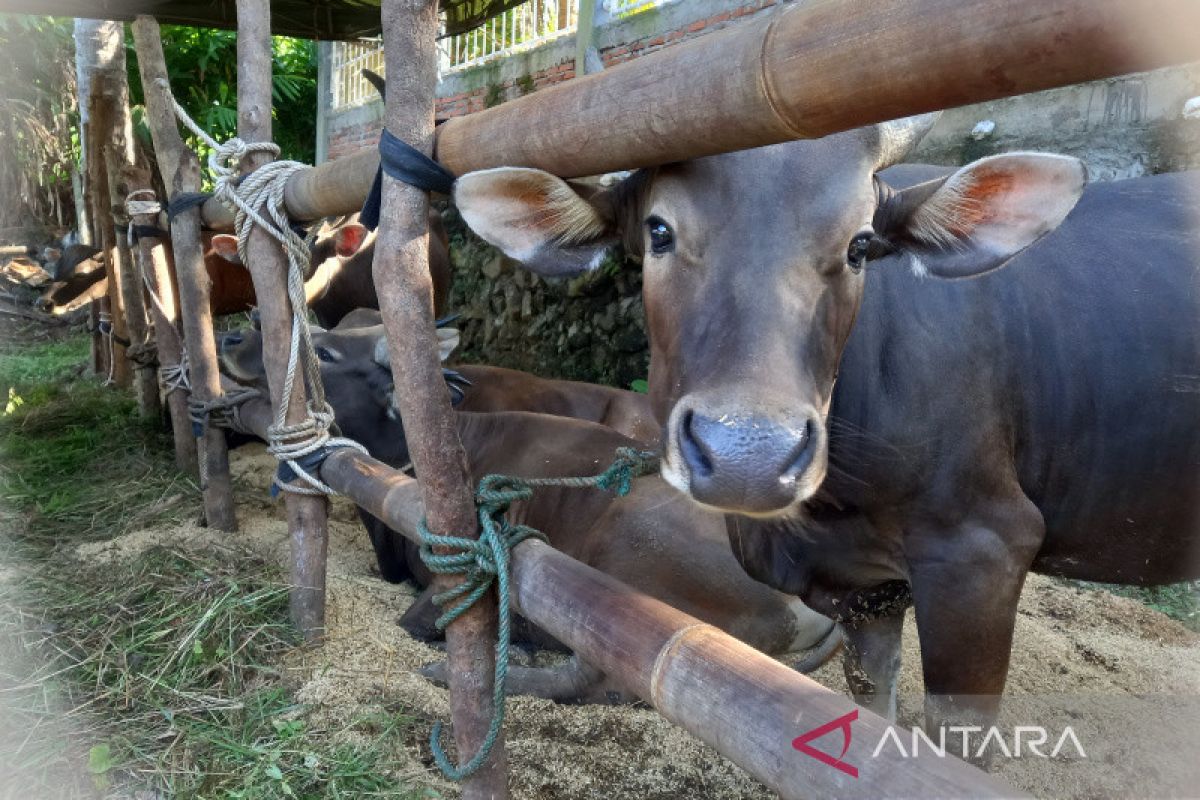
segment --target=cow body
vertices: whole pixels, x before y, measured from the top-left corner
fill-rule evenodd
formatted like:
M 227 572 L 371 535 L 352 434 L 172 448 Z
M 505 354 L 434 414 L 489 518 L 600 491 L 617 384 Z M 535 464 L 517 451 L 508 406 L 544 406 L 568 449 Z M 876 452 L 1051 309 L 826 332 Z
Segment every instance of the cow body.
M 813 669 L 837 648 L 832 622 L 793 599 L 747 577 L 729 551 L 722 516 L 698 508 L 677 495 L 656 476 L 639 481 L 631 494 L 621 499 L 604 492 L 549 487 L 513 507 L 508 519 L 542 529 L 556 548 L 768 652 L 783 653 L 815 647 L 801 666 Z M 599 422 L 511 410 L 497 413 L 457 413 L 458 430 L 475 477 L 496 472 L 531 477 L 585 476 L 599 473 L 611 463 L 617 448 L 644 446 Z M 372 326 L 318 332 L 313 335 L 327 394 L 342 433 L 364 444 L 374 456 L 396 468 L 409 464 L 403 427 L 391 403 L 391 375 L 378 351 L 382 329 Z M 646 409 L 644 396 L 596 387 L 596 392 L 575 405 L 569 401 L 570 390 L 583 384 L 530 377 L 523 384 L 515 371 L 462 367 L 460 376 L 472 375 L 461 399 L 458 407 L 515 408 L 521 403 L 567 413 L 595 413 L 600 421 L 616 407 L 615 395 L 629 395 L 628 407 Z M 623 688 L 607 682 L 602 675 L 576 661 L 566 670 L 515 670 L 508 689 L 563 700 L 611 700 L 623 697 Z M 419 558 L 415 545 L 360 508 L 385 579 L 396 582 L 411 578 L 424 587 L 433 579 Z M 240 331 L 221 338 L 221 367 L 235 380 L 262 388 L 261 336 L 256 331 Z M 437 613 L 428 590 L 401 619 L 404 628 L 425 639 L 441 635 L 432 626 Z M 539 646 L 556 647 L 557 642 L 528 625 L 518 625 L 517 638 Z M 593 401 L 609 392 L 606 402 Z M 612 419 L 628 419 L 623 412 Z
M 491 170 L 460 177 L 455 197 L 468 224 L 510 255 L 545 274 L 586 268 L 615 239 L 644 256 L 644 288 L 651 347 L 650 392 L 664 430 L 664 477 L 698 502 L 726 512 L 732 549 L 752 575 L 845 622 L 848 680 L 860 702 L 894 715 L 902 609 L 916 605 L 930 724 L 991 724 L 1003 689 L 1019 593 L 1027 570 L 1148 585 L 1200 574 L 1200 445 L 1197 434 L 1199 204 L 1194 175 L 1150 178 L 1090 188 L 1075 215 L 1053 234 L 1082 193 L 1082 169 L 1052 155 L 1014 154 L 981 160 L 956 171 L 906 167 L 890 186 L 875 173 L 901 159 L 931 121 L 910 120 L 829 137 L 707 158 L 640 173 L 601 199 L 582 197 L 559 180 L 532 170 Z

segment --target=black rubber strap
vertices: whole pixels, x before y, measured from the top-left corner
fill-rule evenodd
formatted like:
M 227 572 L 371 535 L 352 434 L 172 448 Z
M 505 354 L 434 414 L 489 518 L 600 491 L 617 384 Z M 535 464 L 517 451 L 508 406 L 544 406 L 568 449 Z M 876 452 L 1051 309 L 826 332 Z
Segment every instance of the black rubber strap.
M 168 232 L 156 226 L 150 225 L 132 225 L 132 242 L 137 243 L 140 239 L 144 237 L 156 239 L 162 239 L 170 237 Z
M 177 215 L 193 208 L 198 207 L 212 197 L 212 193 L 196 192 L 181 193 L 170 199 L 167 206 L 167 211 L 168 219 L 172 223 Z
M 359 221 L 370 230 L 375 230 L 378 225 L 381 205 L 382 174 L 386 172 L 390 177 L 425 191 L 450 195 L 456 178 L 450 171 L 425 154 L 394 136 L 385 128 L 381 133 L 379 146 L 380 156 L 380 167 L 362 210 Z

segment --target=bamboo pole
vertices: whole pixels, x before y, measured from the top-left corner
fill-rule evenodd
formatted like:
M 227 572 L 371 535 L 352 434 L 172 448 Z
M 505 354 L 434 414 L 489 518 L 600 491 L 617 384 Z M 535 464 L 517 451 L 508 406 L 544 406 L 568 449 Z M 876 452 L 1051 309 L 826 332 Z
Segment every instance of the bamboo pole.
M 455 427 L 449 392 L 441 375 L 434 321 L 432 281 L 428 268 L 428 195 L 385 175 L 382 187 L 382 209 L 373 272 L 389 345 L 390 361 L 397 388 L 395 395 L 404 423 L 413 465 L 422 478 L 429 526 L 433 532 L 469 537 L 478 535 L 465 455 Z M 437 60 L 438 5 L 436 0 L 384 0 L 382 12 L 386 67 L 389 79 L 386 103 L 386 125 L 392 133 L 428 154 L 432 151 Z M 453 730 L 460 764 L 475 756 L 486 737 L 493 713 L 492 693 L 496 632 L 495 595 L 490 591 L 449 626 L 446 635 Z M 464 800 L 501 800 L 508 797 L 505 745 L 502 730 L 485 763 L 461 783 Z M 439 576 L 436 583 L 446 590 L 457 584 L 462 576 Z
M 923 748 L 905 758 L 891 745 L 872 755 L 888 724 L 886 720 L 713 627 L 638 592 L 534 539 L 515 548 L 510 588 L 517 611 L 656 708 L 664 716 L 739 765 L 787 800 L 818 797 L 1022 797 L 1026 795 L 955 757 L 942 758 Z M 416 526 L 422 515 L 422 487 L 415 481 L 362 453 L 342 448 L 330 456 L 321 467 L 320 478 L 408 539 L 419 540 Z M 795 749 L 792 743 L 800 734 L 857 712 L 857 718 L 847 723 L 853 739 L 844 760 L 858 771 L 857 779 Z M 270 422 L 270 410 L 263 401 L 251 401 L 241 408 L 241 421 L 262 436 Z M 837 730 L 813 744 L 816 749 L 837 753 L 841 742 Z M 901 741 L 909 741 L 907 731 L 900 731 Z
M 193 209 L 176 216 L 171 223 L 171 240 L 177 275 L 185 348 L 188 355 L 193 398 L 199 401 L 209 401 L 221 395 L 209 292 L 210 282 L 205 266 L 200 240 L 199 210 Z M 169 88 L 159 82 L 167 80 L 167 73 L 158 26 L 152 17 L 139 16 L 133 26 L 139 69 L 145 96 L 146 116 L 164 183 L 171 195 L 200 189 L 199 160 L 185 145 L 178 131 Z M 208 526 L 227 531 L 237 530 L 225 437 L 222 429 L 210 425 L 205 428 L 198 444 L 205 516 Z
M 467 116 L 453 118 L 437 128 L 437 159 L 455 173 L 502 166 L 530 166 L 571 177 L 666 163 L 806 137 L 816 137 L 894 118 L 1193 61 L 1200 59 L 1200 3 L 1190 0 L 839 0 L 811 0 L 737 25 Z M 290 216 L 301 221 L 351 212 L 361 207 L 379 162 L 372 148 L 297 174 L 289 181 L 285 198 Z M 233 218 L 212 201 L 203 210 L 211 227 L 229 228 Z
M 150 305 L 159 360 L 163 366 L 181 364 L 183 350 L 178 327 L 179 314 L 165 246 L 161 239 L 144 236 L 138 238 L 136 254 L 140 270 L 152 299 Z M 197 457 L 196 440 L 192 434 L 187 405 L 189 392 L 185 388 L 167 389 L 166 400 L 172 426 L 176 466 L 182 471 L 195 473 L 197 469 Z M 152 189 L 149 171 L 139 168 L 132 168 L 125 171 L 125 182 L 130 192 Z M 133 216 L 134 225 L 157 226 L 157 215 L 144 214 Z
M 274 408 L 287 402 L 286 421 L 290 426 L 308 417 L 302 380 L 288 398 L 283 393 L 294 319 L 286 290 L 287 260 L 278 242 L 256 226 L 248 239 L 248 266 L 253 278 L 263 334 L 263 357 Z M 323 497 L 285 493 L 285 503 L 291 543 L 291 617 L 308 640 L 324 634 L 326 565 L 328 542 L 327 499 Z M 238 0 L 238 137 L 249 143 L 272 141 L 272 61 L 269 0 Z M 244 158 L 242 169 L 244 174 L 271 161 L 269 154 L 257 153 Z

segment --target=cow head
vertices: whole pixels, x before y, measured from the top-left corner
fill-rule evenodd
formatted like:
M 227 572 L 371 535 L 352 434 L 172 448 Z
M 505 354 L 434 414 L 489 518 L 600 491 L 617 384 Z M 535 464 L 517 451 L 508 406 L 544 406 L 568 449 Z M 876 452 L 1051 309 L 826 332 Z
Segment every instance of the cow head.
M 352 323 L 340 325 L 331 330 L 312 327 L 314 349 L 318 359 L 327 400 L 334 411 L 337 423 L 343 434 L 363 444 L 374 456 L 394 465 L 408 463 L 407 445 L 400 419 L 392 399 L 394 389 L 383 325 L 356 326 Z M 253 329 L 228 332 L 218 342 L 220 369 L 233 380 L 268 393 L 268 386 L 262 356 L 262 333 Z M 458 343 L 458 331 L 450 327 L 438 330 L 442 359 L 446 360 Z M 447 379 L 454 391 L 456 373 L 446 372 Z
M 623 239 L 628 251 L 642 257 L 645 305 L 651 345 L 650 393 L 664 433 L 663 477 L 699 503 L 726 511 L 767 517 L 790 513 L 817 490 L 827 472 L 826 418 L 842 352 L 862 299 L 865 263 L 889 253 L 905 256 L 914 271 L 939 278 L 967 277 L 993 270 L 1057 225 L 1078 200 L 1086 177 L 1079 160 L 1054 155 L 1014 154 L 985 158 L 939 180 L 894 193 L 874 176 L 879 170 L 900 160 L 934 121 L 930 115 L 809 141 L 800 141 L 679 163 L 637 173 L 614 188 L 590 196 L 554 176 L 532 169 L 494 169 L 460 177 L 454 197 L 465 221 L 484 238 L 542 275 L 567 274 L 595 267 L 610 244 Z

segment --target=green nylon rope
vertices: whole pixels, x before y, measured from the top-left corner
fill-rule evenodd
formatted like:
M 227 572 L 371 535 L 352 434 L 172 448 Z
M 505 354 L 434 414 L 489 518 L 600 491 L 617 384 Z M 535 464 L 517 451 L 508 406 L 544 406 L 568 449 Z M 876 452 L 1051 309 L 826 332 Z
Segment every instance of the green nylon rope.
M 535 487 L 599 488 L 624 496 L 630 491 L 634 478 L 651 473 L 658 468 L 658 457 L 652 452 L 623 447 L 617 449 L 615 461 L 601 474 L 589 477 L 528 479 L 501 475 L 488 475 L 481 480 L 474 497 L 481 531 L 478 539 L 434 534 L 428 529 L 425 518 L 419 524 L 421 558 L 434 574 L 463 574 L 462 583 L 433 597 L 434 602 L 446 609 L 436 622 L 436 627 L 443 630 L 482 597 L 495 581 L 497 588 L 498 627 L 493 692 L 493 715 L 487 735 L 478 752 L 463 766 L 454 766 L 441 745 L 442 722 L 437 722 L 432 731 L 430 744 L 434 760 L 447 778 L 458 782 L 475 772 L 487 759 L 501 731 L 505 714 L 505 682 L 507 673 L 510 637 L 509 551 L 528 538 L 547 538 L 533 527 L 510 524 L 504 516 L 512 503 L 531 498 Z M 446 548 L 449 553 L 435 553 L 433 548 Z

